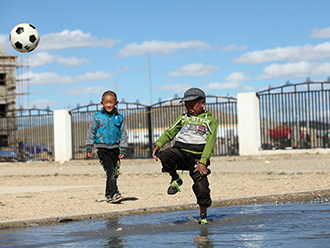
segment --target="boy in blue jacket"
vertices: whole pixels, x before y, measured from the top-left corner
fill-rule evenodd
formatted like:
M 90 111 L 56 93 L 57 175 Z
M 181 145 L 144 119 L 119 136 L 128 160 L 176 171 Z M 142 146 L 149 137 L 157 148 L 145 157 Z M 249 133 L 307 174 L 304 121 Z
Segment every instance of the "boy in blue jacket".
M 102 96 L 101 103 L 103 107 L 101 111 L 95 114 L 93 119 L 90 124 L 86 139 L 87 157 L 92 159 L 92 148 L 94 144 L 97 149 L 98 158 L 107 176 L 105 194 L 108 202 L 115 203 L 122 201 L 123 199 L 122 195 L 119 193 L 117 185 L 117 179 L 119 174 L 120 160 L 124 158 L 128 144 L 128 138 L 126 130 L 126 126 L 123 115 L 119 114 L 116 107 L 118 103 L 116 93 L 112 91 L 106 91 Z

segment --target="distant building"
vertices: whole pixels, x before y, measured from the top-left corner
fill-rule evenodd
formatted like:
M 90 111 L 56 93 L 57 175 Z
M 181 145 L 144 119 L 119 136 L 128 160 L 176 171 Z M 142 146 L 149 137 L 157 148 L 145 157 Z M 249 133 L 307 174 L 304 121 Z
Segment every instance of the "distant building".
M 6 55 L 5 53 L 4 44 L 0 44 L 0 128 L 0 148 L 1 152 L 7 152 L 2 150 L 9 146 L 8 145 L 11 141 L 15 140 L 15 133 L 17 129 L 17 122 L 15 118 L 16 114 L 16 98 L 17 94 L 16 89 L 16 77 L 17 59 L 17 55 Z
M 5 53 L 4 44 L 0 44 L 0 117 L 6 117 L 9 110 L 16 110 L 16 98 L 17 94 L 16 89 L 16 75 L 17 59 L 17 55 L 6 55 Z

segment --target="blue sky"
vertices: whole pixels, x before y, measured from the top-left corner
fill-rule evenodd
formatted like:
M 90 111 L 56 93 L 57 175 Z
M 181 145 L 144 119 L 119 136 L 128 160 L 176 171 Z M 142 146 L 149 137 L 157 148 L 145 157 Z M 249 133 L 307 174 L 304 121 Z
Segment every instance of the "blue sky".
M 292 83 L 303 83 L 308 76 L 312 81 L 325 81 L 330 75 L 330 1 L 326 0 L 307 1 L 303 0 L 279 0 L 275 1 L 255 0 L 238 1 L 208 0 L 199 1 L 195 0 L 124 0 L 120 1 L 108 0 L 91 1 L 77 0 L 36 0 L 22 1 L 1 0 L 0 31 L 0 43 L 5 43 L 6 54 L 18 55 L 20 60 L 29 62 L 29 70 L 20 69 L 20 78 L 29 77 L 29 84 L 23 82 L 17 90 L 30 93 L 19 97 L 19 104 L 25 108 L 34 106 L 38 108 L 63 109 L 99 102 L 101 94 L 108 89 L 117 91 L 119 101 L 137 102 L 148 105 L 183 95 L 184 91 L 191 87 L 200 87 L 209 95 L 237 97 L 238 92 L 259 91 L 266 88 L 284 85 L 288 80 Z M 9 35 L 12 28 L 20 23 L 31 23 L 38 29 L 40 36 L 40 43 L 36 50 L 27 54 L 22 54 L 14 50 L 9 43 Z

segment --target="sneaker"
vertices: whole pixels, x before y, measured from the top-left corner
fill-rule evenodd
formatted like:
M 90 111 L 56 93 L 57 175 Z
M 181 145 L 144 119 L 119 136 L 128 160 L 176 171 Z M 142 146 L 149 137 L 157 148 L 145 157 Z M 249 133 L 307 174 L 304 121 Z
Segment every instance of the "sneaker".
M 201 219 L 200 217 L 199 222 L 199 224 L 204 225 L 208 224 L 208 222 L 206 218 Z
M 108 204 L 109 203 L 117 203 L 123 200 L 124 199 L 121 195 L 120 193 L 116 193 L 113 197 L 110 197 L 110 195 L 106 196 Z
M 106 200 L 108 203 L 112 201 L 112 197 L 110 195 L 106 195 Z
M 168 194 L 172 195 L 178 193 L 176 192 L 181 192 L 180 187 L 183 183 L 182 178 L 181 180 L 180 175 L 178 178 L 174 180 L 172 178 L 172 180 L 169 187 L 167 191 Z

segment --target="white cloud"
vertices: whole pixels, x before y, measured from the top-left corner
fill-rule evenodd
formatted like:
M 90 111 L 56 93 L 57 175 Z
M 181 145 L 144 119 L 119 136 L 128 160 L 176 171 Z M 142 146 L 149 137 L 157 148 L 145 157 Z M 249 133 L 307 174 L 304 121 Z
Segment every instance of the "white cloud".
M 206 90 L 218 90 L 233 89 L 238 88 L 242 85 L 244 85 L 240 82 L 236 81 L 237 82 L 229 82 L 223 83 L 213 82 L 208 84 L 207 86 L 203 87 Z
M 80 59 L 73 57 L 66 58 L 53 55 L 49 53 L 45 52 L 37 52 L 39 53 L 34 53 L 30 55 L 29 60 L 29 66 L 32 67 L 44 66 L 51 63 L 56 63 L 61 64 L 65 66 L 80 66 L 84 63 L 90 63 L 91 61 L 87 59 Z
M 211 46 L 206 43 L 202 41 L 192 41 L 180 42 L 180 43 L 172 41 L 173 42 L 161 41 L 145 41 L 141 44 L 134 43 L 126 45 L 125 47 L 118 52 L 118 57 L 125 58 L 129 57 L 142 55 L 150 53 L 154 55 L 163 54 L 167 54 L 176 52 L 181 49 L 196 48 L 199 50 L 210 50 Z
M 283 64 L 273 64 L 264 68 L 263 70 L 263 74 L 262 74 L 256 79 L 261 80 L 267 79 L 286 78 L 300 77 L 317 76 L 328 76 L 330 71 L 330 63 L 313 63 L 305 61 L 300 61 L 302 62 Z
M 107 90 L 108 90 L 108 87 L 104 86 L 100 86 L 98 87 L 78 87 L 67 90 L 65 90 L 61 91 L 65 94 L 72 95 L 88 95 L 92 94 L 95 95 L 100 95 Z
M 213 82 L 204 87 L 203 88 L 203 89 L 211 91 L 212 90 L 224 90 L 239 89 L 239 92 L 243 92 L 254 91 L 255 89 L 255 87 L 246 85 L 241 82 L 236 81 L 234 82 L 227 82 L 223 83 Z
M 255 91 L 255 87 L 254 86 L 244 85 L 242 87 L 241 85 L 240 91 L 243 92 L 251 92 Z
M 55 60 L 55 62 L 63 65 L 70 66 L 82 66 L 83 63 L 90 63 L 91 61 L 87 59 L 80 59 L 73 57 L 65 58 L 61 57 L 57 57 Z
M 223 83 L 216 82 L 212 82 L 208 84 L 208 85 L 203 88 L 206 90 L 223 90 L 238 89 L 241 91 L 250 91 L 254 90 L 254 87 L 252 86 L 246 86 L 246 85 L 242 83 L 242 81 L 251 80 L 251 77 L 245 75 L 245 72 L 234 72 L 225 78 Z
M 171 77 L 191 76 L 208 76 L 212 75 L 212 71 L 217 71 L 221 70 L 218 66 L 214 65 L 207 65 L 205 66 L 201 63 L 194 63 L 187 65 L 183 66 L 177 71 L 172 71 L 168 72 L 168 76 Z
M 52 63 L 55 59 L 55 56 L 51 54 L 44 52 L 38 52 L 40 53 L 36 53 L 30 54 L 32 55 L 28 58 L 29 60 L 29 66 L 32 67 L 44 66 L 44 65 Z
M 84 74 L 75 76 L 62 76 L 52 72 L 35 73 L 31 71 L 27 74 L 27 73 L 20 75 L 20 78 L 29 78 L 30 80 L 30 85 L 40 85 L 61 84 L 65 84 L 76 83 L 92 81 L 102 81 L 106 80 L 111 77 L 111 74 L 107 72 L 101 72 L 103 71 L 95 72 L 88 72 Z
M 294 46 L 284 47 L 285 48 L 279 47 L 274 49 L 270 49 L 258 51 L 249 52 L 242 55 L 233 59 L 233 62 L 237 63 L 256 64 L 260 64 L 265 62 L 278 61 L 290 61 L 311 60 L 318 61 L 330 58 L 330 42 L 326 42 L 314 46 L 310 45 L 306 45 L 302 47 L 298 46 L 292 47 Z
M 7 43 L 5 42 L 9 43 L 9 39 L 8 41 L 9 37 L 8 35 L 0 34 L 0 43 Z
M 8 54 L 10 51 L 12 46 L 11 45 L 9 39 L 9 35 L 0 34 L 0 44 L 4 44 L 5 52 L 6 53 Z
M 125 65 L 127 66 L 123 66 L 122 68 L 115 69 L 115 72 L 119 73 L 129 71 L 129 66 Z
M 240 50 L 244 50 L 248 49 L 248 47 L 244 45 L 242 46 L 237 46 L 236 44 L 232 44 L 227 46 L 222 46 L 220 49 L 220 50 L 225 51 Z
M 47 109 L 45 108 L 50 107 L 55 106 L 59 104 L 59 101 L 51 101 L 47 99 L 38 99 L 40 100 L 33 101 L 29 103 L 30 108 L 33 107 L 37 108 L 38 109 Z M 24 108 L 28 108 L 28 106 L 24 106 Z
M 328 28 L 320 29 L 316 29 L 312 30 L 311 35 L 312 38 L 330 38 L 330 27 L 326 27 Z
M 181 93 L 186 91 L 187 89 L 192 87 L 191 84 L 186 84 L 170 85 L 167 84 L 159 87 L 156 87 L 157 90 L 162 91 L 174 91 L 176 93 Z
M 224 81 L 229 82 L 240 81 L 251 80 L 251 77 L 249 76 L 245 76 L 245 72 L 235 72 L 233 73 L 232 73 L 228 76 L 225 78 L 224 77 Z
M 80 29 L 71 31 L 67 29 L 59 33 L 52 33 L 40 36 L 40 42 L 38 46 L 38 51 L 42 51 L 59 50 L 72 48 L 91 47 L 99 47 L 99 46 L 107 48 L 112 48 L 115 43 L 121 42 L 121 40 L 104 39 L 100 40 L 96 37 L 91 36 L 89 33 L 83 33 Z
M 71 31 L 67 29 L 59 33 L 53 33 L 42 35 L 40 37 L 40 41 L 36 51 L 40 52 L 45 51 L 60 50 L 73 48 L 92 47 L 98 47 L 111 48 L 117 43 L 121 42 L 121 40 L 103 39 L 100 40 L 96 37 L 90 36 L 92 35 L 88 33 L 84 33 L 79 29 Z M 9 35 L 0 34 L 0 43 L 5 43 L 5 47 L 7 54 L 10 50 Z

